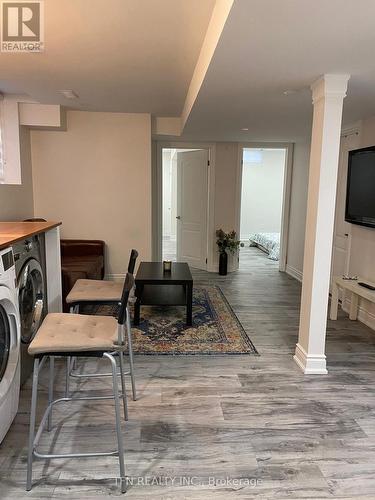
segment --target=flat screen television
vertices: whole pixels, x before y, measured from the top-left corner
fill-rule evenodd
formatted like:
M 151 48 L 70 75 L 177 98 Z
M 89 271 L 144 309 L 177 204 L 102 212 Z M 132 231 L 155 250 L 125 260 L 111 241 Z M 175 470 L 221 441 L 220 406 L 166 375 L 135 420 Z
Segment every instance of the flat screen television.
M 349 152 L 346 202 L 345 219 L 347 222 L 375 228 L 375 146 L 354 150 Z

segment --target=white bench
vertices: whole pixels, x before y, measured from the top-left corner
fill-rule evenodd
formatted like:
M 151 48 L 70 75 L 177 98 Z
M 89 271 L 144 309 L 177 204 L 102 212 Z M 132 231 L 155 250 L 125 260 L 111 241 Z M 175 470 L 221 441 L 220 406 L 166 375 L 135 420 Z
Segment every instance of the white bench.
M 375 303 L 375 291 L 372 291 L 362 286 L 358 285 L 358 282 L 363 282 L 375 287 L 374 283 L 370 282 L 366 279 L 358 278 L 358 280 L 346 280 L 338 276 L 334 276 L 332 279 L 332 292 L 330 312 L 330 320 L 337 320 L 339 293 L 339 289 L 346 290 L 351 292 L 351 302 L 349 316 L 349 320 L 356 320 L 358 313 L 358 304 L 359 296 L 371 302 Z

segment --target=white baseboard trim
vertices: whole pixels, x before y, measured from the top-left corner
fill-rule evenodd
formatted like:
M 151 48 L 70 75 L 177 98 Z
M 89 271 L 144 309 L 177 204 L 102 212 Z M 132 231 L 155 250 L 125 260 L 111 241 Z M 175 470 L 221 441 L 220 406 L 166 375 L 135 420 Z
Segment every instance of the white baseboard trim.
M 300 282 L 302 282 L 302 272 L 299 270 L 288 264 L 286 266 L 285 272 Z
M 218 274 L 219 273 L 219 269 L 218 265 L 213 266 L 207 267 L 206 271 L 212 273 Z M 227 270 L 228 274 L 234 272 L 238 270 L 238 268 L 234 269 L 235 268 L 231 268 L 228 264 L 228 268 Z
M 106 274 L 104 278 L 106 280 L 115 281 L 120 282 L 125 280 L 125 274 Z
M 211 265 L 213 266 L 208 266 L 207 268 L 207 272 L 214 273 L 218 274 L 218 266 L 216 265 Z
M 320 375 L 327 374 L 326 363 L 326 355 L 315 355 L 307 354 L 301 345 L 297 342 L 296 347 L 295 354 L 293 358 L 296 363 L 300 368 L 305 375 L 311 375 L 315 374 Z
M 358 309 L 358 314 L 357 319 L 373 330 L 375 330 L 375 314 L 369 311 L 362 301 L 359 306 Z M 350 309 L 350 305 L 351 301 L 347 297 L 342 305 L 342 309 L 347 313 L 349 313 Z

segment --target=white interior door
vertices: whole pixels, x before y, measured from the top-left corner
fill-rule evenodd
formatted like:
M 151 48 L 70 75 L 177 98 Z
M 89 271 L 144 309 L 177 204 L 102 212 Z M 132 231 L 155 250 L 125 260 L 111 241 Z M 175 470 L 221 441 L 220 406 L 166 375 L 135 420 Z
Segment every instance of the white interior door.
M 201 269 L 206 269 L 207 265 L 207 218 L 208 196 L 208 150 L 194 150 L 194 151 L 177 152 L 177 261 L 186 262 L 193 267 Z
M 340 146 L 340 150 L 337 187 L 336 206 L 333 246 L 331 276 L 340 276 L 349 273 L 349 260 L 351 225 L 345 221 L 346 186 L 347 182 L 348 152 L 359 147 L 359 136 L 355 133 L 348 135 L 342 136 Z

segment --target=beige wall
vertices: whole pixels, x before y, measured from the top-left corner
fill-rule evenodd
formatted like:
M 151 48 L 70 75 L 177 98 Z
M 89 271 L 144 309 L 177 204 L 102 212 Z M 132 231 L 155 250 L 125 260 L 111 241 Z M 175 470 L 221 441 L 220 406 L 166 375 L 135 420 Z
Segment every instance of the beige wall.
M 236 229 L 239 233 L 239 228 L 236 227 L 238 223 L 237 202 L 237 197 L 239 192 L 238 181 L 239 157 L 239 144 L 232 142 L 216 142 L 215 161 L 215 183 L 214 230 L 221 228 L 226 232 Z M 236 258 L 230 255 L 228 262 L 228 271 L 234 270 L 239 266 Z M 216 238 L 214 233 L 213 237 L 214 253 L 214 261 L 217 267 L 219 261 L 216 242 Z
M 69 111 L 67 115 L 67 131 L 31 131 L 31 140 L 35 215 L 49 219 L 62 221 L 62 238 L 73 238 L 103 239 L 107 244 L 106 273 L 110 275 L 123 274 L 126 270 L 128 257 L 131 247 L 136 248 L 140 254 L 140 260 L 150 259 L 151 255 L 151 124 L 150 115 Z
M 236 208 L 237 186 L 236 184 L 238 172 L 238 157 L 239 147 L 238 143 L 227 143 L 221 142 L 216 144 L 215 171 L 215 229 L 221 228 L 225 231 L 229 231 L 236 228 Z
M 310 142 L 305 143 L 299 142 L 294 144 L 291 195 L 288 243 L 287 266 L 287 272 L 300 279 L 302 278 L 304 247 L 306 217 L 309 167 L 310 147 Z
M 4 185 L 0 184 L 0 221 L 15 221 L 24 219 L 33 216 L 33 197 L 32 178 L 31 161 L 30 138 L 29 130 L 24 127 L 20 127 L 20 143 L 21 165 L 21 185 Z

